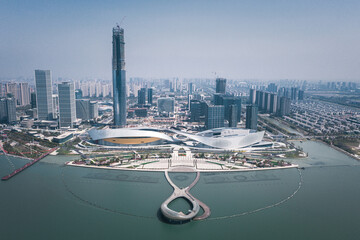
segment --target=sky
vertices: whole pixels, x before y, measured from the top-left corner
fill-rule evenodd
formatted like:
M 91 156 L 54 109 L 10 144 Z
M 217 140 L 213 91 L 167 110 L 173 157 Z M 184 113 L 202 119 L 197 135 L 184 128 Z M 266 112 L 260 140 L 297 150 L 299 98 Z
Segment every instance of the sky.
M 330 80 L 351 80 L 360 81 L 360 0 L 332 0 L 239 0 L 235 1 L 225 0 L 220 1 L 204 0 L 164 0 L 92 1 L 12 0 L 0 0 L 0 78 L 32 77 L 35 69 L 50 69 L 54 75 L 73 79 L 92 78 L 111 79 L 112 37 L 112 28 L 119 22 L 125 31 L 125 53 L 127 77 L 163 78 L 174 77 L 186 77 L 212 78 L 217 76 L 234 79 L 275 79 Z

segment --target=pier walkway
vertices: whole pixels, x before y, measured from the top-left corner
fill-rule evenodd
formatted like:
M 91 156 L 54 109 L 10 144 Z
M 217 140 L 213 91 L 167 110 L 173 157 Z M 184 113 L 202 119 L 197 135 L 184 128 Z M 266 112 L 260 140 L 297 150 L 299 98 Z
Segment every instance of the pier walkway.
M 200 178 L 200 173 L 198 171 L 195 179 L 188 187 L 184 188 L 180 188 L 173 183 L 169 176 L 168 171 L 165 171 L 165 176 L 167 180 L 174 190 L 173 194 L 167 199 L 163 203 L 161 206 L 161 211 L 165 217 L 171 220 L 178 221 L 198 220 L 202 220 L 210 216 L 211 211 L 209 207 L 205 204 L 191 195 L 189 191 L 197 183 Z M 192 206 L 192 210 L 189 211 L 189 214 L 186 214 L 172 210 L 168 206 L 168 204 L 178 198 L 182 198 L 186 199 L 190 202 Z M 197 217 L 198 212 L 199 214 L 200 206 L 205 212 L 200 216 Z M 186 168 L 182 169 L 187 171 L 185 172 L 191 172 L 194 170 L 190 168 Z M 180 169 L 174 169 L 177 173 Z
M 50 150 L 39 157 L 28 163 L 23 166 L 22 167 L 15 170 L 11 173 L 10 174 L 5 176 L 0 179 L 4 181 L 8 180 L 17 174 L 21 172 L 27 168 L 31 166 L 45 157 L 57 149 L 58 148 L 52 148 L 54 149 L 50 149 Z M 7 154 L 5 150 L 4 150 L 3 150 L 5 157 Z

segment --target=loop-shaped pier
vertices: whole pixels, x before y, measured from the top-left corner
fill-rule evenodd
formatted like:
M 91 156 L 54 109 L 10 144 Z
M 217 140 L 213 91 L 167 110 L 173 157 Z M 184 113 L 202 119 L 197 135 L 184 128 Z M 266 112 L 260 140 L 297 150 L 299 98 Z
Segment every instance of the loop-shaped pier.
M 174 191 L 171 196 L 164 201 L 161 206 L 161 211 L 164 216 L 168 219 L 172 221 L 177 221 L 179 222 L 193 220 L 201 220 L 207 218 L 210 214 L 210 210 L 208 206 L 191 195 L 189 191 L 198 181 L 200 177 L 200 173 L 198 171 L 195 179 L 188 187 L 184 188 L 180 188 L 173 183 L 169 176 L 168 171 L 165 171 L 165 176 L 170 185 L 173 187 Z M 167 204 L 178 198 L 182 198 L 186 199 L 190 202 L 192 206 L 192 211 L 191 209 L 187 215 L 181 212 L 177 212 L 169 208 Z M 204 211 L 203 215 L 196 217 L 200 210 L 200 206 Z

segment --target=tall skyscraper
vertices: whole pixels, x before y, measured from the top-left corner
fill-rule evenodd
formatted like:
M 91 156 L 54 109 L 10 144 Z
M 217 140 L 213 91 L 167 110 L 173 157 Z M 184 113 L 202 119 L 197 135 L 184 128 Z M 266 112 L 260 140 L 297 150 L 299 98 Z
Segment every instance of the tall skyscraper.
M 237 122 L 238 124 L 237 118 L 238 112 L 237 114 L 238 110 L 238 106 L 234 104 L 232 105 L 230 105 L 229 114 L 229 120 L 228 118 L 229 123 L 229 127 L 237 127 Z
M 188 86 L 188 94 L 191 94 L 189 95 L 193 94 L 194 88 L 194 87 L 193 83 L 189 83 Z
M 1 83 L 0 84 L 0 97 L 5 97 L 5 85 Z
M 51 120 L 53 116 L 52 90 L 52 83 L 50 70 L 35 70 L 36 93 L 36 100 L 38 112 L 38 119 L 41 120 Z
M 0 99 L 0 123 L 12 123 L 16 122 L 16 102 L 15 98 L 11 97 L 13 98 L 6 98 Z
M 229 117 L 230 107 L 233 103 L 234 101 L 232 96 L 222 96 L 222 104 L 220 104 L 224 106 L 224 118 L 225 120 L 229 120 Z
M 161 112 L 174 112 L 175 100 L 174 98 L 170 97 L 166 97 L 162 98 L 158 98 L 158 111 Z
M 292 87 L 291 90 L 291 100 L 297 101 L 298 99 L 298 93 L 299 89 L 295 87 Z
M 304 100 L 304 91 L 303 90 L 299 90 L 298 95 L 298 100 Z
M 226 79 L 224 78 L 217 78 L 216 81 L 216 93 L 220 93 L 225 94 L 226 92 Z
M 275 92 L 273 93 L 277 92 L 277 88 L 278 88 L 276 84 L 274 83 L 270 83 L 268 86 L 267 91 L 271 92 Z
M 249 103 L 251 104 L 255 104 L 256 102 L 256 96 L 257 94 L 256 89 L 250 89 Z
M 0 98 L 0 123 L 7 123 L 8 121 L 7 104 L 6 98 Z
M 112 60 L 113 80 L 113 107 L 114 121 L 114 125 L 121 127 L 124 127 L 126 124 L 126 78 L 125 63 L 125 59 L 124 44 L 125 46 L 124 37 L 124 30 L 118 26 L 113 29 L 113 56 Z
M 255 105 L 250 105 L 246 106 L 246 128 L 249 129 L 257 130 L 257 121 L 258 107 Z
M 230 121 L 230 107 L 231 105 L 235 105 L 237 106 L 236 117 L 236 121 L 239 122 L 240 122 L 241 118 L 241 106 L 242 102 L 241 97 L 237 96 L 227 96 L 221 95 L 220 98 L 220 105 L 223 105 L 224 107 L 224 118 L 229 121 Z M 216 103 L 215 105 L 217 105 Z M 215 95 L 216 97 L 216 94 Z
M 258 106 L 259 110 L 263 110 L 266 109 L 265 102 L 265 93 L 266 92 L 262 91 L 257 92 L 259 93 L 259 97 Z
M 138 104 L 143 105 L 146 103 L 146 88 L 140 88 L 142 89 L 138 90 Z
M 224 106 L 220 105 L 209 105 L 211 106 L 207 106 L 207 108 L 205 118 L 205 125 L 206 129 L 208 129 L 219 128 L 224 127 Z
M 16 122 L 17 118 L 16 120 L 16 102 L 15 98 L 8 98 L 7 101 L 7 109 L 8 119 L 8 123 L 11 123 Z
M 98 117 L 98 103 L 95 101 L 91 101 L 87 99 L 76 99 L 76 117 L 83 120 L 90 120 Z
M 83 95 L 82 97 L 82 90 L 80 89 L 76 89 L 75 92 L 75 99 L 82 99 Z
M 149 87 L 148 92 L 147 98 L 148 104 L 152 104 L 153 102 L 153 90 L 154 89 L 150 88 Z
M 11 94 L 11 98 L 12 97 L 16 98 L 17 96 L 17 87 L 16 83 L 8 82 L 10 83 L 6 83 L 5 86 L 5 91 L 6 95 L 10 96 L 8 95 Z
M 37 106 L 36 101 L 36 92 L 33 92 L 30 94 L 31 98 L 30 96 L 31 100 L 31 108 L 36 108 L 36 104 Z
M 269 92 L 265 92 L 265 96 L 263 109 L 261 109 L 265 112 L 270 112 L 270 100 L 271 96 Z
M 277 94 L 271 93 L 270 96 L 270 113 L 276 113 L 278 108 L 277 103 L 278 102 L 277 98 Z
M 223 105 L 223 94 L 219 93 L 215 93 L 213 96 L 213 101 L 214 105 Z
M 201 109 L 201 103 L 197 100 L 191 100 L 190 103 L 191 121 L 194 122 L 198 122 L 200 121 Z
M 29 83 L 19 83 L 18 88 L 18 102 L 20 106 L 25 106 L 30 104 L 30 98 L 29 93 L 30 95 L 30 90 L 28 84 Z
M 282 97 L 281 96 L 280 101 L 279 116 L 285 116 L 290 114 L 290 109 L 291 103 L 290 98 L 286 97 Z
M 59 111 L 59 96 L 57 94 L 53 94 L 52 96 L 53 108 L 53 119 L 58 119 Z
M 75 91 L 74 84 L 71 82 L 64 82 L 58 85 L 59 98 L 60 126 L 61 127 L 70 127 L 72 128 L 74 123 L 76 120 L 76 112 L 75 95 Z

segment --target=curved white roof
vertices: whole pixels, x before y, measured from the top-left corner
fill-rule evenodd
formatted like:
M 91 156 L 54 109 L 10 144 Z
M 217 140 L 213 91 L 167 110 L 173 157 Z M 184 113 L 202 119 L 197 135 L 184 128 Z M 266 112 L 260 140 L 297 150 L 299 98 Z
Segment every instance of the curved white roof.
M 239 149 L 250 146 L 254 144 L 258 143 L 262 140 L 264 135 L 264 131 L 260 132 L 252 132 L 246 129 L 222 129 L 225 131 L 229 131 L 224 134 L 216 136 L 206 136 L 209 130 L 198 134 L 192 134 L 176 130 L 170 129 L 139 128 L 120 128 L 116 129 L 106 129 L 96 130 L 94 129 L 88 132 L 93 140 L 97 140 L 109 138 L 126 137 L 154 137 L 169 141 L 170 142 L 176 142 L 173 138 L 164 133 L 159 131 L 166 131 L 175 133 L 181 135 L 186 136 L 187 138 L 198 142 L 211 147 L 223 149 Z
M 119 128 L 115 129 L 104 129 L 98 130 L 94 129 L 89 131 L 90 136 L 93 140 L 97 140 L 109 138 L 126 137 L 153 137 L 162 139 L 170 141 L 174 141 L 171 137 L 163 133 L 155 131 L 150 131 L 142 130 L 127 128 Z
M 199 135 L 195 135 L 186 133 L 180 131 L 172 130 L 173 131 L 177 133 L 185 136 L 191 139 L 212 147 L 224 149 L 238 149 L 252 145 L 261 142 L 262 139 L 264 134 L 264 131 L 260 132 L 250 133 L 250 131 L 247 132 L 247 134 L 244 132 L 240 135 L 223 136 L 209 137 Z

